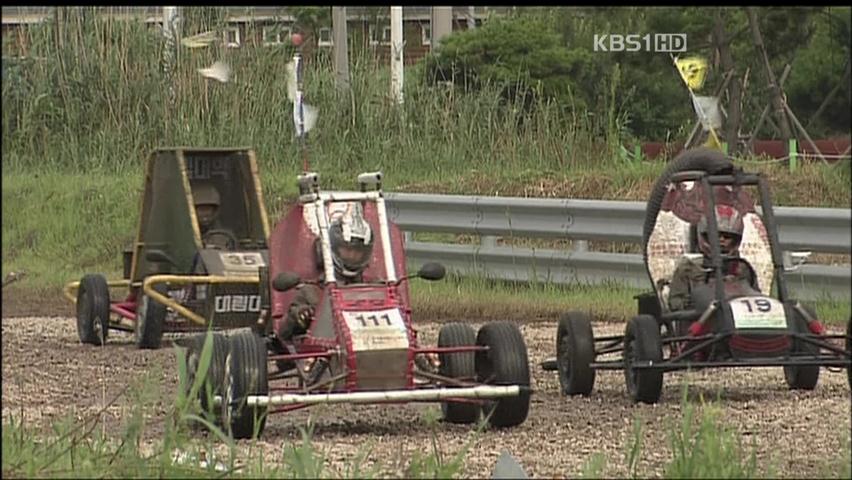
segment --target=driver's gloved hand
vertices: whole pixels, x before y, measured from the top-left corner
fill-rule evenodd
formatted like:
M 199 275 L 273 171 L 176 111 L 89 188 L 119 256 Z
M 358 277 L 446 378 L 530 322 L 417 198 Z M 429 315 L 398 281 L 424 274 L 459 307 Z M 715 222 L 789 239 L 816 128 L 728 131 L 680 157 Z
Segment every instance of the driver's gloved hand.
M 297 309 L 295 317 L 300 327 L 307 329 L 311 323 L 313 319 L 314 315 L 314 307 L 310 305 L 303 305 Z

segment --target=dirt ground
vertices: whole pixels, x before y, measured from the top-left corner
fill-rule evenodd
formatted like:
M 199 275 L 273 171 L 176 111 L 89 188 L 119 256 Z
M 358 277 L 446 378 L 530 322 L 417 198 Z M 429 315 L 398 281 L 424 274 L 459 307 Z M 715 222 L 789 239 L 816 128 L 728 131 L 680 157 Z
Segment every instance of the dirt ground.
M 659 477 L 671 457 L 670 434 L 682 419 L 681 399 L 683 382 L 689 382 L 689 402 L 701 411 L 703 399 L 718 400 L 724 422 L 740 434 L 744 449 L 756 448 L 759 465 L 771 462 L 777 475 L 794 478 L 821 477 L 831 472 L 830 465 L 840 458 L 842 441 L 850 429 L 850 392 L 845 373 L 823 370 L 818 387 L 812 392 L 788 391 L 780 368 L 714 370 L 666 374 L 663 397 L 657 405 L 635 405 L 628 399 L 621 371 L 599 372 L 594 391 L 590 397 L 567 397 L 560 395 L 556 373 L 543 371 L 538 364 L 554 354 L 555 320 L 520 325 L 528 347 L 534 392 L 529 418 L 516 428 L 486 431 L 475 437 L 471 427 L 429 422 L 441 411 L 436 403 L 383 406 L 325 406 L 270 417 L 259 445 L 270 461 L 279 461 L 282 449 L 300 440 L 299 426 L 314 422 L 314 446 L 325 453 L 329 466 L 339 468 L 361 451 L 368 451 L 368 461 L 379 463 L 387 476 L 404 476 L 407 461 L 415 452 L 428 453 L 435 446 L 445 457 L 453 454 L 469 441 L 473 443 L 465 462 L 464 476 L 479 478 L 489 477 L 499 453 L 504 449 L 515 455 L 531 477 L 546 478 L 577 477 L 595 452 L 601 452 L 607 459 L 601 474 L 608 478 L 628 476 L 625 454 L 631 443 L 634 419 L 641 421 L 643 442 L 637 474 L 641 477 Z M 171 405 L 177 383 L 174 348 L 167 347 L 154 351 L 136 350 L 131 335 L 113 331 L 106 347 L 81 346 L 67 304 L 58 316 L 9 316 L 44 309 L 17 303 L 4 294 L 2 328 L 2 417 L 23 415 L 29 423 L 47 427 L 68 416 L 80 419 L 97 411 L 124 388 L 144 383 L 153 388 L 149 405 L 151 414 L 146 435 L 153 439 L 162 431 L 161 420 Z M 126 394 L 104 412 L 102 419 L 105 430 L 119 432 L 132 402 Z M 440 322 L 422 322 L 419 326 L 423 344 L 435 343 Z M 620 333 L 623 325 L 595 324 L 595 334 Z

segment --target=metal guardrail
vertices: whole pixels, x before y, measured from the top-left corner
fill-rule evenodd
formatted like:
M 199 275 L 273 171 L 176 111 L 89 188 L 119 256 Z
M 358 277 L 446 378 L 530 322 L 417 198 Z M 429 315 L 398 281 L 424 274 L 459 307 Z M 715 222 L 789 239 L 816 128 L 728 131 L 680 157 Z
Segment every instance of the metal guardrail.
M 387 193 L 388 216 L 404 231 L 482 235 L 482 245 L 461 245 L 410 241 L 406 245 L 409 260 L 415 266 L 431 260 L 439 260 L 451 271 L 465 275 L 472 274 L 507 280 L 597 284 L 611 282 L 648 289 L 649 282 L 641 255 L 583 251 L 498 247 L 488 238 L 495 236 L 604 241 L 640 244 L 645 215 L 645 202 L 562 199 L 532 199 L 500 197 Z M 781 247 L 786 250 L 806 250 L 822 253 L 852 254 L 852 209 L 775 207 Z M 852 278 L 849 265 L 835 266 L 810 264 L 786 275 L 791 293 L 810 300 L 826 296 L 849 299 L 852 291 Z

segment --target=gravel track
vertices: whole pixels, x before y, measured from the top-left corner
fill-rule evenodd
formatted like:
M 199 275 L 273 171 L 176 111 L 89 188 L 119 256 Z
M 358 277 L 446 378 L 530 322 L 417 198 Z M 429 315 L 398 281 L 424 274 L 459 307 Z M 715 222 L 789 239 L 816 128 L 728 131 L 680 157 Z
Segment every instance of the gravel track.
M 471 427 L 428 422 L 440 412 L 438 404 L 414 404 L 398 406 L 346 405 L 323 406 L 271 417 L 259 445 L 270 462 L 280 458 L 282 448 L 300 440 L 299 426 L 314 419 L 314 446 L 324 452 L 330 467 L 339 469 L 359 451 L 369 448 L 368 462 L 378 462 L 384 474 L 403 477 L 408 460 L 414 452 L 429 453 L 434 445 L 448 458 L 473 438 L 473 444 L 465 462 L 465 477 L 488 477 L 502 448 L 511 451 L 531 477 L 557 478 L 578 476 L 593 453 L 602 452 L 607 459 L 602 474 L 607 477 L 627 477 L 625 454 L 631 443 L 634 419 L 642 423 L 643 446 L 637 472 L 640 477 L 658 477 L 671 457 L 669 434 L 681 422 L 681 383 L 690 381 L 689 401 L 701 411 L 701 399 L 718 399 L 724 421 L 740 433 L 745 447 L 756 445 L 759 466 L 771 461 L 777 474 L 791 478 L 818 477 L 831 472 L 827 466 L 839 458 L 844 434 L 850 431 L 850 393 L 845 374 L 823 370 L 817 389 L 811 392 L 788 391 L 780 368 L 712 370 L 666 375 L 662 401 L 656 405 L 633 405 L 627 397 L 622 372 L 599 372 L 591 397 L 564 397 L 559 394 L 556 373 L 542 371 L 538 364 L 554 353 L 555 322 L 539 322 L 520 325 L 529 350 L 534 393 L 528 421 L 515 429 L 486 431 L 474 438 Z M 177 383 L 174 348 L 146 351 L 136 350 L 130 335 L 112 331 L 107 347 L 95 347 L 79 344 L 74 319 L 58 317 L 2 318 L 2 416 L 23 414 L 29 423 L 46 427 L 69 415 L 79 419 L 96 412 L 124 389 L 143 381 L 156 389 L 150 401 L 149 439 L 162 432 L 162 418 L 171 403 Z M 102 417 L 103 429 L 118 432 L 132 404 L 126 395 L 106 409 Z M 422 344 L 435 343 L 440 323 L 420 323 Z M 595 334 L 620 333 L 622 325 L 595 324 Z

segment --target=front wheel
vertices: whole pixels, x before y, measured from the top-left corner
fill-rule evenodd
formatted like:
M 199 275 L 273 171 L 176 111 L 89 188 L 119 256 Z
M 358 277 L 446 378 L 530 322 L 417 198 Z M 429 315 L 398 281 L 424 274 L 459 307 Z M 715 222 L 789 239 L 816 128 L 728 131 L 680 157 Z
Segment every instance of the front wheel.
M 818 383 L 820 372 L 820 365 L 802 365 L 800 366 L 784 366 L 784 372 L 786 383 L 790 389 L 799 390 L 811 390 L 815 389 Z M 798 355 L 811 356 L 815 356 L 819 354 L 819 347 L 813 344 L 793 339 L 793 346 L 792 353 L 794 359 Z M 809 334 L 808 321 L 801 315 L 796 312 L 797 329 L 804 334 Z M 816 318 L 816 312 L 808 306 L 804 304 L 803 308 L 810 314 L 812 318 Z
M 137 312 L 134 331 L 137 347 L 141 349 L 160 349 L 167 310 L 166 306 L 142 293 L 142 297 Z M 155 291 L 167 297 L 168 291 L 166 284 L 159 284 L 154 287 Z
M 625 334 L 623 355 L 625 380 L 628 392 L 634 401 L 652 404 L 657 402 L 661 395 L 663 380 L 663 370 L 655 368 L 637 368 L 637 364 L 650 364 L 662 362 L 662 344 L 659 324 L 652 315 L 639 315 L 632 318 L 628 323 Z
M 225 392 L 223 405 L 224 423 L 234 439 L 252 438 L 261 434 L 265 426 L 267 411 L 267 406 L 253 406 L 247 404 L 247 396 L 268 395 L 267 358 L 267 350 L 264 338 L 249 330 L 244 330 L 230 337 L 229 348 L 225 365 Z
M 108 285 L 106 280 L 101 274 L 87 274 L 80 281 L 77 298 L 76 309 L 78 335 L 81 343 L 101 346 L 106 343 L 110 313 L 110 303 Z
M 521 387 L 520 393 L 514 397 L 506 397 L 494 400 L 487 400 L 482 407 L 483 414 L 488 420 L 490 425 L 496 427 L 509 427 L 521 424 L 527 418 L 530 404 L 530 378 L 527 349 L 520 331 L 515 324 L 507 322 L 495 322 L 482 326 L 477 335 L 476 342 L 477 346 L 487 346 L 487 350 L 477 351 L 475 357 L 476 378 L 478 382 L 493 385 L 517 385 Z
M 566 313 L 559 321 L 557 332 L 557 365 L 562 393 L 568 395 L 589 395 L 593 388 L 595 380 L 595 371 L 590 365 L 595 359 L 594 340 L 589 315 L 583 312 L 572 311 Z
M 211 333 L 212 337 L 208 364 L 203 378 L 197 387 L 196 396 L 199 400 L 202 410 L 202 416 L 212 423 L 218 423 L 218 419 L 211 400 L 216 396 L 221 395 L 223 390 L 225 363 L 228 351 L 228 339 L 222 333 Z M 208 334 L 201 334 L 192 338 L 187 351 L 187 383 L 184 388 L 187 395 L 191 394 L 192 389 L 200 372 L 204 349 Z
M 444 376 L 465 381 L 472 381 L 476 375 L 474 351 L 468 352 L 441 353 L 439 373 Z M 449 347 L 472 346 L 476 344 L 476 333 L 470 325 L 459 323 L 450 323 L 442 327 L 439 332 L 438 347 Z M 441 406 L 444 420 L 451 423 L 469 424 L 477 421 L 481 410 L 478 405 L 473 403 L 451 402 L 442 402 Z

